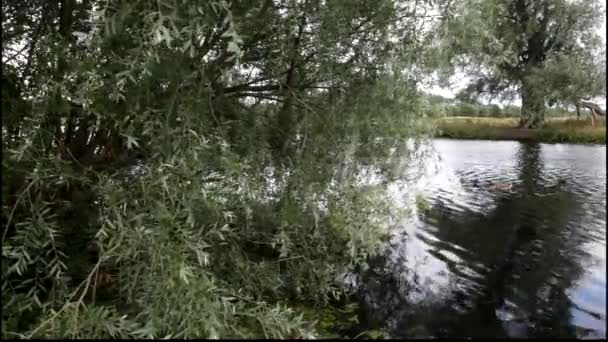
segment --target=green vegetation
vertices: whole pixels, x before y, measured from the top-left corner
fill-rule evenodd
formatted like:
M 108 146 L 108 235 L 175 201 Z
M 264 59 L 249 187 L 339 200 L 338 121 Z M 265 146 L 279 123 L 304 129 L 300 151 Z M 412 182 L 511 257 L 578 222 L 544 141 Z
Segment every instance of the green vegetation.
M 416 205 L 417 208 L 419 212 L 424 213 L 430 210 L 431 208 L 430 204 L 426 198 L 421 194 L 417 193 L 415 197 Z
M 482 96 L 500 96 L 507 98 L 517 94 L 522 102 L 519 126 L 529 128 L 541 127 L 543 123 L 546 105 L 552 105 L 557 102 L 573 105 L 582 98 L 606 95 L 606 78 L 605 47 L 596 31 L 604 12 L 600 2 L 559 0 L 549 1 L 509 0 L 486 1 L 474 0 L 454 1 L 448 20 L 442 21 L 440 38 L 437 47 L 441 56 L 438 60 L 445 65 L 444 75 L 453 74 L 453 68 L 462 68 L 473 80 L 461 94 L 463 98 Z
M 338 282 L 339 275 L 352 271 L 386 247 L 388 221 L 398 219 L 408 208 L 396 208 L 387 194 L 388 185 L 402 181 L 405 168 L 422 161 L 424 144 L 432 137 L 434 106 L 419 90 L 420 79 L 435 71 L 444 56 L 435 50 L 441 27 L 455 17 L 421 15 L 434 9 L 451 14 L 453 1 L 356 0 L 352 1 L 277 0 L 249 1 L 207 0 L 52 0 L 2 1 L 2 338 L 311 338 L 337 334 L 332 323 L 345 318 L 332 313 L 351 293 Z M 473 102 L 461 102 L 453 113 L 481 114 Z M 483 113 L 490 116 L 507 115 L 509 110 L 492 106 Z M 334 318 L 317 320 L 311 312 Z M 376 330 L 366 336 L 381 337 Z
M 303 318 L 308 321 L 316 325 L 319 335 L 324 338 L 340 338 L 345 337 L 342 333 L 350 330 L 359 323 L 358 312 L 358 305 L 355 303 L 350 303 L 339 307 L 311 308 L 304 305 L 294 307 L 303 313 Z M 366 338 L 377 339 L 383 336 L 382 332 L 375 330 L 365 330 L 355 334 L 351 333 L 352 336 L 346 336 L 352 338 Z
M 513 118 L 518 117 L 521 111 L 521 106 L 507 105 L 499 106 L 495 104 L 484 104 L 472 99 L 463 99 L 457 98 L 453 99 L 447 98 L 437 95 L 421 94 L 421 108 L 427 116 L 434 117 L 441 117 L 445 116 L 452 117 L 480 117 L 503 118 Z M 545 117 L 551 119 L 572 116 L 577 114 L 574 108 L 569 108 L 566 106 L 558 106 L 556 105 L 545 109 Z M 587 114 L 581 111 L 581 116 Z
M 387 217 L 400 214 L 387 199 L 386 186 L 400 176 L 431 129 L 418 113 L 416 59 L 426 39 L 387 45 L 388 36 L 406 37 L 415 34 L 413 9 L 391 0 L 343 2 L 287 1 L 63 1 L 3 1 L 2 102 L 2 246 L 2 336 L 6 338 L 255 338 L 322 337 L 329 327 L 316 325 L 295 300 L 314 310 L 331 310 L 331 304 L 349 294 L 335 279 L 385 248 Z M 372 184 L 364 176 L 372 171 L 384 181 Z M 409 149 L 407 139 L 417 142 Z
M 437 132 L 438 137 L 461 139 L 513 140 L 530 140 L 549 143 L 591 143 L 606 144 L 606 125 L 605 120 L 599 121 L 597 127 L 592 127 L 588 120 L 579 120 L 575 117 L 552 118 L 547 120 L 543 128 L 534 130 L 523 130 L 515 128 L 519 119 L 513 118 L 496 118 L 444 117 L 436 120 Z
M 576 117 L 576 111 L 557 107 L 547 108 L 545 112 L 546 121 L 541 129 L 535 130 L 518 129 L 520 106 L 508 106 L 486 105 L 473 100 L 450 99 L 435 95 L 423 94 L 421 102 L 423 111 L 435 121 L 436 136 L 445 138 L 466 139 L 511 140 L 527 139 L 542 142 L 595 143 L 606 143 L 606 133 L 605 118 L 599 118 L 596 128 L 592 126 L 587 112 L 582 112 L 580 117 Z

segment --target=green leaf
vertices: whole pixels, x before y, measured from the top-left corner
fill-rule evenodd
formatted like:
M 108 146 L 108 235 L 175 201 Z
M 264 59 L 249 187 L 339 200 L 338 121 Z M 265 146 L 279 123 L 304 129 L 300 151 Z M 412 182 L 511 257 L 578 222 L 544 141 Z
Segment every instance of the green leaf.
M 378 330 L 370 330 L 372 331 L 368 331 L 367 334 L 370 338 L 374 339 L 378 339 L 384 336 L 383 332 L 382 332 Z
M 136 138 L 129 135 L 123 134 L 123 136 L 127 138 L 127 148 L 130 150 L 134 146 L 138 148 L 140 148 L 139 144 L 138 143 Z

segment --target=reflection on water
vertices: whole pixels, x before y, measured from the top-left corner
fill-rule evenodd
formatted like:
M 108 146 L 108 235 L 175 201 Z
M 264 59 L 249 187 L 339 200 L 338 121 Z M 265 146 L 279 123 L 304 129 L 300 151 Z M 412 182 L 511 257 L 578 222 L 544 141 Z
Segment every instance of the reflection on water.
M 437 140 L 433 143 L 440 158 L 438 169 L 420 180 L 418 187 L 431 204 L 430 209 L 395 228 L 390 253 L 371 262 L 371 269 L 360 276 L 360 296 L 365 305 L 363 321 L 371 327 L 380 328 L 393 338 L 430 337 L 606 337 L 605 309 L 606 299 L 605 269 L 606 189 L 605 146 L 525 144 L 514 142 L 463 141 Z M 475 180 L 512 184 L 511 192 L 502 192 L 475 185 Z

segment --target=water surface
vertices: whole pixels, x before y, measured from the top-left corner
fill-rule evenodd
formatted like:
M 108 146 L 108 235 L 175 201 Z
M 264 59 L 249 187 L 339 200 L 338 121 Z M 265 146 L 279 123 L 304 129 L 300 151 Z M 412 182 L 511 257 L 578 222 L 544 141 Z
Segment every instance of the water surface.
M 359 296 L 365 307 L 362 320 L 369 328 L 379 328 L 392 338 L 435 337 L 550 337 L 606 338 L 606 276 L 606 147 L 593 145 L 537 144 L 514 142 L 451 140 L 436 140 L 433 145 L 439 158 L 417 185 L 417 190 L 428 202 L 428 210 L 423 210 L 394 228 L 389 254 L 372 262 L 372 269 L 361 275 Z M 474 185 L 476 180 L 482 185 L 487 181 L 512 185 L 509 193 Z

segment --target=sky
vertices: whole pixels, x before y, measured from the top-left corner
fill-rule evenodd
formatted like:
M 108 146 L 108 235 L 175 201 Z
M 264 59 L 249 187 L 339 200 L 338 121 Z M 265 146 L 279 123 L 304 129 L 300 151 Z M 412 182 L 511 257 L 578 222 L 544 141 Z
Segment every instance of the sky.
M 449 98 L 454 98 L 457 93 L 467 85 L 468 81 L 467 76 L 461 73 L 457 73 L 453 79 L 454 84 L 449 88 L 440 87 L 436 85 L 432 87 L 421 87 L 423 91 L 427 92 L 432 94 L 439 95 Z M 597 31 L 602 38 L 603 45 L 606 46 L 606 15 L 604 14 L 603 21 Z M 606 98 L 605 96 L 601 98 L 596 98 L 593 100 L 605 110 L 606 108 Z M 510 104 L 517 105 L 521 105 L 521 102 L 519 98 L 517 98 Z M 502 105 L 509 103 L 502 103 L 498 100 L 493 100 L 488 102 Z

